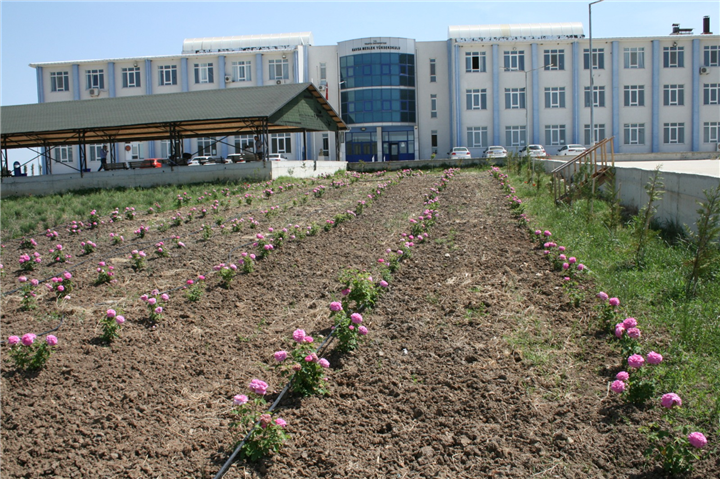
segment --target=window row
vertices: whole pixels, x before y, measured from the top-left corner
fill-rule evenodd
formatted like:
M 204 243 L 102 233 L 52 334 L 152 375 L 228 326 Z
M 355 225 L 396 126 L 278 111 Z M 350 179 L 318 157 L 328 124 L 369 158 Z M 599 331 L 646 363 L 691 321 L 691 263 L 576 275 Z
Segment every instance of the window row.
M 645 85 L 624 85 L 623 90 L 623 105 L 627 107 L 640 106 L 645 106 Z M 566 108 L 566 92 L 565 87 L 545 87 L 544 92 L 545 109 Z M 683 106 L 685 97 L 684 92 L 684 85 L 674 84 L 663 85 L 663 106 Z M 466 110 L 487 110 L 487 89 L 466 89 Z M 521 109 L 525 108 L 526 101 L 525 97 L 526 93 L 524 88 L 505 88 L 505 109 Z M 584 107 L 590 107 L 593 100 L 593 107 L 606 107 L 606 91 L 604 86 L 593 86 L 593 93 L 591 98 L 590 87 L 584 87 Z M 703 105 L 715 105 L 720 103 L 720 84 L 704 84 L 703 91 Z M 432 111 L 436 111 L 437 95 L 430 95 L 433 103 Z

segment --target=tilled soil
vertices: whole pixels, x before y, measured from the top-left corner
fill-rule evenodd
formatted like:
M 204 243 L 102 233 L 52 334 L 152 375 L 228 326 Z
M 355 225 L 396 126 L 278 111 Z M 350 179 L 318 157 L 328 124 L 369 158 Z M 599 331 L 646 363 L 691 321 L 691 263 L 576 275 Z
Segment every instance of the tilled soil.
M 254 464 L 235 462 L 225 477 L 378 477 L 387 478 L 434 477 L 657 477 L 660 471 L 645 467 L 641 452 L 647 445 L 637 426 L 657 417 L 657 411 L 629 408 L 607 393 L 607 381 L 619 370 L 620 360 L 594 322 L 592 285 L 583 282 L 587 298 L 574 308 L 557 274 L 512 217 L 503 194 L 489 174 L 458 173 L 452 178 L 435 206 L 441 214 L 427 241 L 416 245 L 373 310 L 363 315 L 370 333 L 357 351 L 340 355 L 332 342 L 323 354 L 331 361 L 328 396 L 304 398 L 286 396 L 276 409 L 287 422 L 291 438 L 278 454 Z M 339 273 L 346 267 L 377 272 L 377 260 L 409 230 L 408 219 L 423 213 L 426 197 L 439 182 L 439 174 L 416 174 L 386 188 L 361 215 L 315 236 L 289 242 L 258 264 L 255 273 L 237 276 L 228 289 L 219 286 L 216 275 L 210 275 L 201 301 L 190 303 L 179 289 L 172 292 L 165 319 L 154 325 L 138 297 L 153 288 L 170 289 L 221 262 L 237 261 L 240 251 L 249 251 L 255 230 L 188 241 L 188 248 L 154 260 L 147 271 L 136 273 L 117 255 L 118 283 L 94 286 L 94 261 L 74 272 L 79 286 L 72 299 L 57 306 L 49 297 L 42 297 L 40 310 L 21 313 L 16 294 L 3 297 L 3 336 L 48 330 L 64 315 L 57 349 L 45 368 L 36 373 L 16 372 L 2 346 L 2 477 L 213 477 L 230 455 L 235 434 L 230 429 L 233 395 L 247 392 L 248 381 L 257 377 L 270 383 L 272 400 L 286 383 L 272 368 L 274 351 L 288 347 L 293 329 L 302 328 L 317 338 L 330 332 L 328 303 L 340 297 Z M 324 198 L 288 209 L 258 226 L 319 223 L 351 208 L 394 175 L 326 191 Z M 98 341 L 98 320 L 109 306 L 122 309 L 128 319 L 119 339 L 109 346 Z M 720 467 L 708 460 L 698 464 L 695 477 L 716 477 Z M 102 244 L 96 257 L 104 259 L 111 246 Z

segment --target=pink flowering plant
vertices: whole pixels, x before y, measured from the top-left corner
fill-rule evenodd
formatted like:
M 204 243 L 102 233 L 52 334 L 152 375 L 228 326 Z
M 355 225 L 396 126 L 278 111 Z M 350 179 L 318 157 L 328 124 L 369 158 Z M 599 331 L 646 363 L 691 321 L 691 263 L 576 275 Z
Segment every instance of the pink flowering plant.
M 15 336 L 10 336 L 6 342 L 10 347 L 9 356 L 14 363 L 17 369 L 28 371 L 34 371 L 44 367 L 52 352 L 52 348 L 58 343 L 57 337 L 53 335 L 47 335 L 44 341 L 38 340 L 36 335 L 32 333 L 27 333 L 21 337 Z
M 240 254 L 242 257 L 240 261 L 241 265 L 241 269 L 243 273 L 248 274 L 253 272 L 256 258 L 255 254 L 249 254 L 244 252 Z
M 170 298 L 167 293 L 161 293 L 156 289 L 149 294 L 145 294 L 140 297 L 140 300 L 146 303 L 149 313 L 149 319 L 153 322 L 157 322 L 163 319 L 165 310 L 163 305 L 167 305 Z
M 108 309 L 103 317 L 100 321 L 101 330 L 102 330 L 100 337 L 104 342 L 109 343 L 113 342 L 115 339 L 119 338 L 119 332 L 122 328 L 122 326 L 125 322 L 125 318 L 120 312 L 113 309 Z
M 100 261 L 96 269 L 98 276 L 96 280 L 95 284 L 98 285 L 111 282 L 113 280 L 114 272 L 114 267 L 108 264 L 104 261 Z
M 40 264 L 42 260 L 40 255 L 38 252 L 34 252 L 33 255 L 25 254 L 21 255 L 19 259 L 20 269 L 26 272 L 33 271 L 36 266 Z
M 131 253 L 130 258 L 133 264 L 133 268 L 137 271 L 143 270 L 147 266 L 146 253 L 141 250 L 133 250 Z
M 290 437 L 286 431 L 287 423 L 281 417 L 275 417 L 273 413 L 267 411 L 267 402 L 265 398 L 269 386 L 263 381 L 254 378 L 249 385 L 250 395 L 240 394 L 233 397 L 234 408 L 231 412 L 239 418 L 231 423 L 231 427 L 236 430 L 236 447 L 242 443 L 240 451 L 240 457 L 254 463 L 269 454 L 279 451 L 285 441 Z
M 323 395 L 328 393 L 326 385 L 327 380 L 325 371 L 330 365 L 326 359 L 318 357 L 315 348 L 314 338 L 306 334 L 304 330 L 298 329 L 293 332 L 294 348 L 289 352 L 281 350 L 274 353 L 274 358 L 276 362 L 276 369 L 285 377 L 292 377 L 292 391 L 304 397 L 315 395 Z
M 72 274 L 66 270 L 61 276 L 51 278 L 50 282 L 46 283 L 46 287 L 55 294 L 57 298 L 65 297 L 67 295 L 74 289 L 74 285 L 72 281 Z
M 231 264 L 227 265 L 225 263 L 221 263 L 221 264 L 214 266 L 213 269 L 218 272 L 221 278 L 221 286 L 227 289 L 235 276 L 238 268 L 235 264 Z
M 37 242 L 32 238 L 28 239 L 24 237 L 20 240 L 20 248 L 23 249 L 32 249 L 37 247 Z
M 37 294 L 35 290 L 39 283 L 38 279 L 29 279 L 25 276 L 21 276 L 17 279 L 21 284 L 20 291 L 22 296 L 21 303 L 21 309 L 25 311 L 34 310 L 37 306 L 37 299 L 36 301 Z
M 188 279 L 186 282 L 186 298 L 192 302 L 196 302 L 200 300 L 205 290 L 205 275 L 199 275 L 194 279 Z
M 641 427 L 640 431 L 647 435 L 649 446 L 644 452 L 645 456 L 660 463 L 665 471 L 674 477 L 689 474 L 694 468 L 693 463 L 701 458 L 700 450 L 707 445 L 707 440 L 703 433 L 696 431 L 690 425 L 676 425 L 676 411 L 682 407 L 682 399 L 676 393 L 665 393 L 660 400 L 660 404 L 664 409 L 663 426 L 657 422 Z
M 339 280 L 343 285 L 342 291 L 343 293 L 342 303 L 343 309 L 348 310 L 351 306 L 357 310 L 363 309 L 374 305 L 380 293 L 380 289 L 373 281 L 371 274 L 365 271 L 360 271 L 356 269 L 344 269 L 339 276 Z
M 348 352 L 354 350 L 358 347 L 359 340 L 368 333 L 367 327 L 362 324 L 363 319 L 360 313 L 355 312 L 348 315 L 341 302 L 337 302 L 330 303 L 331 317 L 334 320 L 333 333 L 338 342 L 337 349 L 342 352 Z
M 164 241 L 163 243 L 162 241 L 155 244 L 155 248 L 156 248 L 155 252 L 157 256 L 162 258 L 167 257 L 169 256 L 169 252 L 168 254 L 167 249 L 165 246 Z
M 81 245 L 85 254 L 90 254 L 94 252 L 97 247 L 97 245 L 93 242 L 89 240 L 88 241 L 82 242 L 81 241 Z

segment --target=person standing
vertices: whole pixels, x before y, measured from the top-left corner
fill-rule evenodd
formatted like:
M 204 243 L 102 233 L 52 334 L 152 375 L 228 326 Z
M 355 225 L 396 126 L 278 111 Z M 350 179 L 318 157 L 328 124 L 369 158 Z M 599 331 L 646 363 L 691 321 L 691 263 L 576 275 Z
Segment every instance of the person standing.
M 262 161 L 264 160 L 264 142 L 256 135 L 254 138 L 255 150 L 255 155 L 256 153 L 257 160 Z
M 100 152 L 100 157 L 101 165 L 98 171 L 103 170 L 108 171 L 106 170 L 107 158 L 107 154 L 108 150 L 106 145 L 103 145 L 103 146 Z

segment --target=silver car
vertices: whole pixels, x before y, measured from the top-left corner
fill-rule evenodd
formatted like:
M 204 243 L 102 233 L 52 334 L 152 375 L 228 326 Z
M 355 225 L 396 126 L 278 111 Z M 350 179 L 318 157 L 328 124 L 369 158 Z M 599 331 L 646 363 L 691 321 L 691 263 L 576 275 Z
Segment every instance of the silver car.
M 507 150 L 502 146 L 489 146 L 485 151 L 483 155 L 486 158 L 507 158 Z

